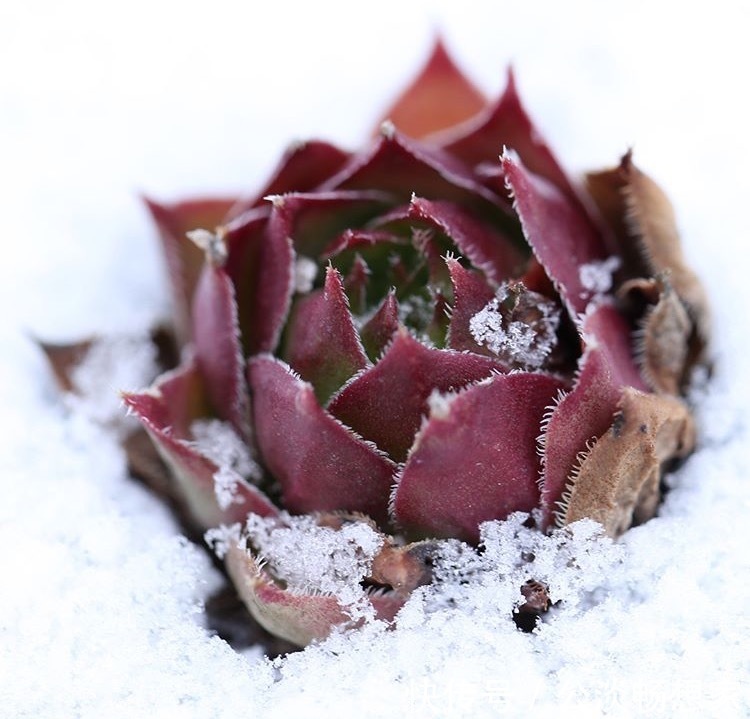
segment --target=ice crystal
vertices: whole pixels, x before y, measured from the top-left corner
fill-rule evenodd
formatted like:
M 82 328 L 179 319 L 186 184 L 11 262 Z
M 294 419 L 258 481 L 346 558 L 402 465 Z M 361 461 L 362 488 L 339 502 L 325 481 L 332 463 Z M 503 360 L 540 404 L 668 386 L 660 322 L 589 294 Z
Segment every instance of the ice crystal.
M 605 260 L 598 262 L 594 262 L 582 264 L 579 269 L 579 273 L 581 285 L 592 293 L 597 294 L 604 294 L 611 290 L 613 282 L 613 274 L 621 267 L 621 261 L 619 257 L 611 256 Z
M 316 262 L 310 258 L 303 256 L 298 256 L 295 262 L 294 269 L 294 287 L 296 292 L 302 294 L 308 293 L 312 290 L 318 271 L 318 267 Z
M 243 479 L 257 479 L 261 477 L 261 470 L 250 454 L 246 445 L 229 424 L 215 419 L 196 421 L 190 426 L 195 445 L 206 457 L 216 464 L 218 468 L 214 476 L 214 491 L 220 508 L 225 509 L 234 503 L 240 503 L 237 493 L 238 484 Z
M 370 571 L 373 559 L 382 546 L 383 537 L 366 523 L 357 521 L 343 524 L 340 529 L 319 525 L 314 516 L 290 516 L 285 514 L 280 518 L 264 518 L 250 514 L 246 527 L 248 538 L 260 555 L 279 576 L 283 577 L 288 589 L 293 592 L 332 595 L 345 607 L 351 607 L 365 598 L 365 594 L 359 583 Z
M 521 295 L 515 296 L 526 298 L 522 303 L 517 300 L 515 306 L 508 308 L 507 301 L 514 293 L 510 292 L 507 283 L 503 283 L 494 298 L 470 319 L 470 331 L 477 344 L 487 347 L 492 353 L 518 367 L 533 370 L 541 367 L 556 343 L 556 334 L 560 319 L 560 314 L 555 304 L 536 293 L 524 291 Z

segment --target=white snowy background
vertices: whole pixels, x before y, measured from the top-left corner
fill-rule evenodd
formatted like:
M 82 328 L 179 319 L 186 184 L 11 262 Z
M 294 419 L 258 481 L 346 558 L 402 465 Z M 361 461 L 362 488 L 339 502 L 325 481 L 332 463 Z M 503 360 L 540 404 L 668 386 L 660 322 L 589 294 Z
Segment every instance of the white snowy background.
M 741 717 L 750 714 L 750 497 L 747 354 L 750 349 L 748 258 L 750 177 L 748 9 L 740 2 L 456 2 L 210 2 L 7 2 L 0 7 L 0 596 L 0 717 L 120 717 L 415 716 Z M 715 380 L 697 399 L 702 448 L 676 475 L 661 515 L 615 544 L 581 535 L 560 551 L 548 540 L 535 548 L 541 564 L 558 565 L 556 592 L 566 600 L 536 635 L 518 634 L 500 609 L 507 599 L 499 582 L 466 593 L 452 612 L 413 602 L 397 632 L 374 628 L 313 647 L 272 665 L 255 650 L 239 654 L 204 629 L 200 606 L 219 581 L 203 552 L 186 542 L 160 504 L 126 476 L 122 452 L 102 421 L 118 412 L 116 390 L 140 385 L 145 360 L 137 348 L 124 347 L 119 371 L 83 379 L 101 386 L 100 404 L 61 401 L 32 336 L 61 340 L 99 333 L 142 332 L 169 309 L 156 240 L 137 195 L 143 191 L 165 201 L 191 193 L 249 192 L 260 183 L 289 140 L 318 136 L 355 148 L 368 135 L 374 119 L 425 58 L 437 29 L 460 62 L 490 94 L 501 90 L 506 64 L 512 60 L 528 107 L 565 163 L 574 171 L 611 164 L 632 144 L 638 163 L 668 188 L 677 208 L 687 253 L 708 287 L 715 313 Z M 493 549 L 500 564 L 510 556 L 501 535 Z M 569 550 L 578 565 L 565 567 Z

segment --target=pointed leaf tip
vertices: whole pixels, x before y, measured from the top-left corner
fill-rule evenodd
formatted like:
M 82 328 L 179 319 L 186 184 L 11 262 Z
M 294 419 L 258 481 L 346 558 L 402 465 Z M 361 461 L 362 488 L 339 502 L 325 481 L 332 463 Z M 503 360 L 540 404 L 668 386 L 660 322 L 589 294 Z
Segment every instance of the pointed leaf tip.
M 434 390 L 447 391 L 459 388 L 488 376 L 499 368 L 498 364 L 488 357 L 427 347 L 414 338 L 402 327 L 396 333 L 381 359 L 350 382 L 333 398 L 329 407 L 330 412 L 397 461 L 405 459 L 423 417 L 428 412 L 428 399 Z
M 297 377 L 284 362 L 262 354 L 250 360 L 248 372 L 252 391 L 257 443 L 265 465 L 281 485 L 285 505 L 290 511 L 302 513 L 313 511 L 342 510 L 363 512 L 378 521 L 387 521 L 387 503 L 394 470 L 394 464 L 320 407 L 311 386 Z
M 430 56 L 424 67 L 384 115 L 384 119 L 389 120 L 404 133 L 415 138 L 422 138 L 456 125 L 473 116 L 485 107 L 487 103 L 485 96 L 476 86 L 459 68 L 451 57 L 442 39 L 437 36 Z
M 341 277 L 338 271 L 330 265 L 326 269 L 325 287 L 314 291 L 298 300 L 293 310 L 287 329 L 287 336 L 283 357 L 293 369 L 314 386 L 317 397 L 323 403 L 351 377 L 370 363 L 356 331 Z

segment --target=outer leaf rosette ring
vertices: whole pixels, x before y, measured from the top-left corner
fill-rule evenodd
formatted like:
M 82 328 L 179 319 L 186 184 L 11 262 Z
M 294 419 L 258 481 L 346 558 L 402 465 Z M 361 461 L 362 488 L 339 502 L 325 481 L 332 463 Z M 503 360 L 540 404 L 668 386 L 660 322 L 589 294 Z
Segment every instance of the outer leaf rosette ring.
M 561 166 L 521 105 L 512 73 L 499 100 L 488 102 L 437 44 L 427 66 L 389 111 L 369 145 L 353 154 L 317 140 L 291 147 L 262 191 L 250 198 L 149 204 L 166 252 L 175 306 L 175 333 L 184 360 L 144 392 L 124 395 L 170 472 L 168 491 L 193 528 L 217 538 L 230 575 L 253 616 L 269 630 L 300 645 L 326 635 L 332 626 L 377 617 L 390 621 L 414 588 L 430 581 L 430 550 L 444 537 L 477 544 L 480 524 L 522 510 L 542 532 L 585 516 L 598 520 L 612 536 L 655 514 L 664 466 L 694 448 L 694 424 L 682 394 L 696 364 L 704 362 L 709 321 L 702 289 L 682 258 L 671 208 L 662 191 L 625 156 L 618 167 L 574 182 Z M 324 568 L 328 584 L 314 584 Z M 304 565 L 315 551 L 321 562 Z

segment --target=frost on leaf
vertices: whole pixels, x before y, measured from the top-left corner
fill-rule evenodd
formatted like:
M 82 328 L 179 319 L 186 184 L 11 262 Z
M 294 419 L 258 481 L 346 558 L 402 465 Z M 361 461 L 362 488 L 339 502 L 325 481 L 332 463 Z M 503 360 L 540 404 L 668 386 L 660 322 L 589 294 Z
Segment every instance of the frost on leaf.
M 217 502 L 222 510 L 228 509 L 231 504 L 241 504 L 243 500 L 238 494 L 241 479 L 260 480 L 262 476 L 262 470 L 252 457 L 247 446 L 229 424 L 215 419 L 201 419 L 193 422 L 190 427 L 193 438 L 193 443 L 197 450 L 216 465 L 217 470 L 214 474 L 214 490 Z
M 207 530 L 204 535 L 204 539 L 207 545 L 211 547 L 216 555 L 220 559 L 224 559 L 232 546 L 239 543 L 241 538 L 241 523 L 235 523 L 230 525 L 221 525 Z
M 367 596 L 359 583 L 370 573 L 374 557 L 383 545 L 384 536 L 364 521 L 343 522 L 339 528 L 319 524 L 317 518 L 309 515 L 294 517 L 287 515 L 271 519 L 252 515 L 247 520 L 246 531 L 248 539 L 275 575 L 285 582 L 287 590 L 294 593 L 329 595 L 335 597 L 342 606 L 362 611 L 361 603 Z
M 310 292 L 313 288 L 318 271 L 317 263 L 312 259 L 301 255 L 296 258 L 294 266 L 294 288 L 297 293 L 304 294 Z
M 596 261 L 582 264 L 579 271 L 581 285 L 592 294 L 596 295 L 607 293 L 612 289 L 613 283 L 613 274 L 621 267 L 621 261 L 619 257 L 612 256 L 602 261 Z
M 556 335 L 560 320 L 560 312 L 555 304 L 538 293 L 528 291 L 517 284 L 502 283 L 494 298 L 470 319 L 469 326 L 473 338 L 478 345 L 487 347 L 490 351 L 508 365 L 522 369 L 535 370 L 542 366 L 557 342 Z

